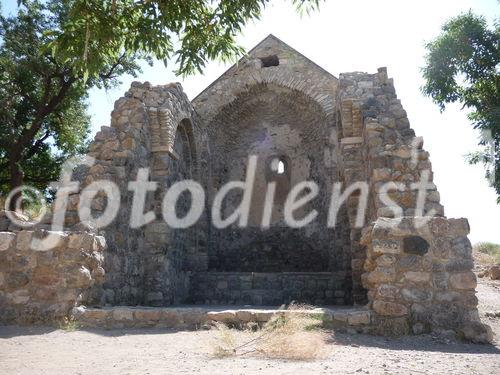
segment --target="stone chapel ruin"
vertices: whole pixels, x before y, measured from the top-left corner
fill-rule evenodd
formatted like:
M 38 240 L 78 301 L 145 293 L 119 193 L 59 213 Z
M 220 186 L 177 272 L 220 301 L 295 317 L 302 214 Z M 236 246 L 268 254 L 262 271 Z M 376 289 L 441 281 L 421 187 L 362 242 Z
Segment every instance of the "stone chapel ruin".
M 437 188 L 431 182 L 424 208 L 435 213 L 428 221 L 416 215 L 417 192 L 409 187 L 420 180 L 423 171 L 431 171 L 429 155 L 417 141 L 385 67 L 374 73 L 342 73 L 338 79 L 271 34 L 190 102 L 178 83 L 157 86 L 136 82 L 114 106 L 110 127 L 102 127 L 93 140 L 88 154 L 97 160 L 91 168 L 78 168 L 72 178 L 81 182 L 81 188 L 101 179 L 113 180 L 121 189 L 121 206 L 115 221 L 97 233 L 81 225 L 78 215 L 79 194 L 70 194 L 63 231 L 57 249 L 40 252 L 30 247 L 31 238 L 45 233 L 51 226 L 22 230 L 0 217 L 0 322 L 40 322 L 72 314 L 88 325 L 121 326 L 163 325 L 189 327 L 217 317 L 209 306 L 279 306 L 293 301 L 319 306 L 351 306 L 323 310 L 333 322 L 381 334 L 421 333 L 437 329 L 451 329 L 470 339 L 486 342 L 490 330 L 479 322 L 468 220 L 445 218 Z M 228 181 L 244 181 L 249 154 L 259 156 L 248 226 L 217 229 L 211 223 L 210 205 L 216 191 Z M 161 202 L 167 188 L 185 178 L 200 182 L 206 193 L 206 209 L 197 223 L 186 229 L 172 229 L 161 218 Z M 304 228 L 291 228 L 282 222 L 285 198 L 295 184 L 310 179 L 319 186 L 319 194 L 303 208 L 303 213 L 315 209 L 319 217 Z M 150 168 L 149 180 L 158 182 L 158 189 L 146 197 L 146 208 L 156 213 L 155 221 L 136 229 L 130 228 L 131 193 L 126 184 L 135 179 L 139 168 Z M 358 181 L 368 182 L 369 190 L 367 211 L 363 228 L 354 226 L 360 191 L 353 191 L 340 209 L 334 229 L 326 225 L 333 185 L 340 182 L 344 188 Z M 269 229 L 260 228 L 266 186 L 272 180 L 277 185 Z M 235 190 L 224 201 L 224 213 L 228 215 L 238 206 L 242 196 Z M 224 315 L 224 319 L 262 319 L 257 313 L 241 310 Z M 384 194 L 402 208 L 403 217 L 400 223 L 383 199 Z M 90 207 L 96 216 L 105 209 L 107 199 L 99 194 Z M 189 210 L 190 198 L 183 195 L 176 206 L 180 216 Z M 381 192 L 381 185 L 390 180 L 407 188 Z

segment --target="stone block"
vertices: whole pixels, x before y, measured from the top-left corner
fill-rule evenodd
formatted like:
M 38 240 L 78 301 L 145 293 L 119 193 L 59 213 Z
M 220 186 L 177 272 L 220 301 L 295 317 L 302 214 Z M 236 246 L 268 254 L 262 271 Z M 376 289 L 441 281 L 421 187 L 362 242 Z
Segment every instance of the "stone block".
M 9 248 L 13 246 L 15 237 L 16 237 L 15 233 L 9 232 L 0 232 L 0 251 L 5 251 L 9 249 Z
M 465 323 L 461 329 L 461 332 L 466 340 L 469 340 L 475 343 L 488 344 L 492 342 L 493 338 L 493 334 L 492 330 L 489 326 L 478 321 L 470 321 L 472 322 Z
M 377 299 L 392 300 L 396 300 L 399 296 L 399 288 L 393 285 L 387 284 L 380 284 L 376 290 L 376 297 Z
M 348 324 L 353 326 L 362 325 L 366 325 L 370 324 L 371 320 L 371 315 L 370 311 L 360 311 L 356 312 L 352 312 L 348 314 L 347 320 Z
M 378 300 L 374 301 L 372 306 L 374 311 L 381 315 L 386 316 L 390 316 L 397 317 L 404 316 L 408 314 L 408 308 L 404 305 L 398 303 Z
M 460 273 L 450 274 L 449 283 L 450 287 L 454 289 L 467 290 L 475 289 L 477 285 L 476 275 L 472 272 L 464 272 Z
M 430 290 L 417 288 L 408 287 L 406 288 L 402 288 L 400 292 L 403 299 L 409 302 L 420 302 L 427 301 L 431 300 L 432 296 L 432 292 Z
M 414 283 L 428 283 L 430 280 L 430 274 L 431 273 L 427 272 L 407 271 L 409 272 L 405 272 L 404 276 L 405 280 Z
M 390 283 L 395 281 L 396 275 L 394 269 L 390 268 L 381 267 L 377 267 L 374 271 L 364 274 L 363 275 L 363 282 L 369 285 L 384 283 Z
M 470 226 L 467 219 L 465 218 L 460 218 L 456 219 L 450 218 L 452 219 L 448 219 L 449 223 L 449 229 L 450 235 L 455 236 L 465 236 L 469 234 L 470 230 Z
M 145 309 L 140 309 L 134 310 L 134 318 L 139 321 L 146 322 L 155 321 L 159 321 L 161 318 L 162 313 L 160 309 L 149 309 L 143 308 Z
M 393 239 L 374 239 L 372 242 L 373 252 L 376 254 L 399 254 L 401 251 L 401 243 L 399 240 Z
M 56 265 L 53 266 L 38 266 L 33 270 L 32 279 L 33 282 L 42 286 L 52 285 L 57 283 L 61 277 L 55 269 Z
M 228 310 L 224 311 L 215 311 L 207 312 L 207 318 L 214 321 L 226 323 L 236 323 L 238 320 L 235 311 L 231 310 Z
M 115 307 L 112 312 L 112 319 L 119 322 L 124 321 L 133 321 L 134 319 L 134 310 L 130 308 L 122 307 Z
M 8 276 L 5 279 L 5 283 L 7 287 L 11 290 L 16 290 L 21 288 L 25 286 L 29 283 L 30 279 L 27 273 L 23 272 L 12 272 L 6 275 Z
M 17 233 L 16 244 L 16 249 L 20 251 L 29 251 L 31 248 L 31 244 L 33 233 L 33 231 L 21 231 Z
M 68 243 L 67 245 L 69 249 L 84 249 L 88 250 L 93 249 L 94 237 L 94 236 L 88 233 L 82 232 L 80 233 L 71 233 L 69 236 Z
M 108 316 L 111 314 L 111 310 L 105 309 L 84 309 L 84 310 L 80 312 L 78 316 L 75 318 L 91 322 L 96 325 L 104 325 Z
M 77 266 L 66 270 L 65 271 L 67 277 L 66 282 L 69 287 L 80 288 L 86 288 L 90 286 L 92 280 L 90 270 L 83 266 Z
M 377 258 L 376 259 L 376 263 L 378 266 L 385 267 L 389 267 L 393 265 L 396 261 L 396 257 L 393 255 L 384 254 Z

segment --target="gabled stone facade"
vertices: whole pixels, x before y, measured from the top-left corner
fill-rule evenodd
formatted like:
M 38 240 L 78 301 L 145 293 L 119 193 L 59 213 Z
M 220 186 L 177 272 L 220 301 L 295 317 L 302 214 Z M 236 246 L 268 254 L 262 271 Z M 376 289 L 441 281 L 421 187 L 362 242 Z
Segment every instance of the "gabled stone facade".
M 92 297 L 73 298 L 72 304 L 167 306 L 183 303 L 277 305 L 293 301 L 318 305 L 358 305 L 370 310 L 372 330 L 384 334 L 420 333 L 436 329 L 453 329 L 469 338 L 485 341 L 490 331 L 479 322 L 470 242 L 466 239 L 469 229 L 466 219 L 446 219 L 436 186 L 432 182 L 432 168 L 421 138 L 416 138 L 385 67 L 374 73 L 345 73 L 335 77 L 275 37 L 271 34 L 190 103 L 179 84 L 152 86 L 148 83 L 134 83 L 124 97 L 118 100 L 111 115 L 111 126 L 102 128 L 91 145 L 89 155 L 97 159 L 91 168 L 80 168 L 76 174 L 82 189 L 101 179 L 113 180 L 120 187 L 121 203 L 117 218 L 98 234 L 105 236 L 107 247 L 102 253 L 102 264 L 105 274 L 92 282 Z M 227 182 L 245 180 L 250 155 L 258 155 L 248 226 L 242 227 L 235 224 L 223 229 L 214 228 L 210 209 L 217 191 Z M 206 207 L 199 221 L 188 229 L 173 229 L 161 219 L 162 198 L 171 184 L 186 179 L 198 181 L 206 191 Z M 11 288 L 15 255 L 24 232 L 8 234 L 2 232 L 0 238 L 8 238 L 12 245 L 1 245 L 0 293 L 1 309 L 20 311 L 37 300 L 28 293 Z M 136 179 L 139 168 L 151 168 L 148 180 L 158 182 L 158 190 L 146 196 L 146 209 L 155 211 L 156 220 L 137 229 L 129 228 L 132 194 L 126 183 Z M 286 198 L 296 183 L 313 180 L 319 188 L 319 194 L 295 213 L 300 217 L 314 209 L 318 214 L 316 220 L 302 228 L 292 228 L 283 221 Z M 339 185 L 343 190 L 359 182 L 367 183 L 368 190 L 354 189 L 340 208 L 335 226 L 328 226 L 332 192 Z M 65 225 L 68 231 L 82 229 L 78 216 L 79 194 L 70 195 Z M 276 192 L 268 227 L 262 228 L 264 202 L 268 182 L 276 182 Z M 223 213 L 229 215 L 238 207 L 242 197 L 236 190 L 224 200 Z M 90 207 L 96 217 L 106 208 L 105 195 L 100 193 Z M 37 281 L 31 266 L 18 271 L 26 274 L 27 282 L 18 289 L 29 290 Z M 356 225 L 357 209 L 364 199 L 368 205 L 363 225 Z M 180 217 L 190 209 L 190 199 L 182 195 L 176 207 Z M 427 194 L 420 196 L 415 187 L 424 178 Z M 420 200 L 425 212 L 415 211 Z M 279 174 L 274 167 L 277 162 L 281 165 Z M 422 218 L 423 214 L 431 214 L 432 218 Z

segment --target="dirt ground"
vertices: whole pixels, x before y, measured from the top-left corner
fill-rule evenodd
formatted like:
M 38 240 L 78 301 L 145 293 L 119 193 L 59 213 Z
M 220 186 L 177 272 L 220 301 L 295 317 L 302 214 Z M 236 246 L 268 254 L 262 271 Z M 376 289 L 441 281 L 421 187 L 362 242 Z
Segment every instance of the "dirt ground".
M 211 355 L 215 333 L 211 331 L 179 332 L 158 329 L 116 330 L 79 330 L 71 332 L 45 327 L 9 327 L 0 327 L 0 374 L 190 374 L 194 373 L 209 374 L 391 374 L 500 374 L 500 345 L 477 345 L 458 342 L 452 338 L 427 335 L 394 339 L 355 334 L 336 334 L 326 345 L 324 358 L 305 362 L 262 359 L 245 357 L 214 359 Z M 480 279 L 478 289 L 481 317 L 491 326 L 500 339 L 500 317 L 490 317 L 496 312 L 500 313 L 500 283 Z

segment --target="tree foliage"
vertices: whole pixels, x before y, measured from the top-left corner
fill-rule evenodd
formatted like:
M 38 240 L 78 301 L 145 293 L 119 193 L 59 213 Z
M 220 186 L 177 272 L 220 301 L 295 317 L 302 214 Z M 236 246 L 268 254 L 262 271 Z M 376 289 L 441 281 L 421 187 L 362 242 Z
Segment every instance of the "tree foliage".
M 118 76 L 126 73 L 134 75 L 139 71 L 138 61 L 145 60 L 151 64 L 154 58 L 175 63 L 177 75 L 186 75 L 201 71 L 209 60 L 218 59 L 223 61 L 234 60 L 244 52 L 236 42 L 236 37 L 248 21 L 258 19 L 269 0 L 234 0 L 228 1 L 198 0 L 19 0 L 20 9 L 15 17 L 0 17 L 0 132 L 0 167 L 0 191 L 18 186 L 24 182 L 43 187 L 56 177 L 60 163 L 69 156 L 82 150 L 89 130 L 89 118 L 85 113 L 88 88 L 108 88 L 116 85 Z M 300 12 L 308 12 L 317 8 L 321 0 L 289 0 Z
M 46 188 L 48 183 L 57 179 L 61 163 L 69 156 L 83 151 L 91 120 L 86 113 L 87 90 L 93 86 L 103 86 L 110 87 L 118 83 L 117 77 L 124 73 L 135 74 L 139 68 L 132 55 L 126 58 L 123 54 L 114 59 L 103 62 L 94 76 L 85 80 L 83 74 L 76 69 L 72 61 L 55 55 L 47 48 L 54 40 L 53 31 L 59 29 L 68 21 L 69 11 L 60 1 L 25 1 L 14 17 L 0 16 L 0 191 L 5 192 L 24 183 L 30 184 L 42 189 Z
M 61 28 L 53 31 L 54 40 L 51 44 L 54 53 L 61 58 L 70 60 L 78 70 L 91 77 L 97 75 L 102 64 L 114 60 L 123 53 L 127 55 L 140 53 L 142 57 L 154 57 L 167 63 L 173 60 L 176 66 L 176 73 L 183 76 L 201 71 L 209 60 L 231 61 L 243 53 L 243 49 L 236 44 L 236 37 L 248 21 L 259 19 L 263 10 L 270 0 L 233 0 L 229 1 L 195 0 L 64 0 L 70 10 L 69 19 Z M 317 8 L 321 0 L 289 0 L 300 12 L 308 12 Z
M 424 94 L 432 98 L 442 111 L 448 103 L 458 102 L 471 111 L 468 116 L 474 128 L 481 131 L 480 144 L 483 150 L 468 155 L 468 162 L 473 163 L 483 163 L 486 168 L 486 175 L 496 190 L 500 200 L 500 76 L 499 72 L 500 64 L 500 25 L 497 20 L 493 28 L 489 28 L 485 18 L 469 12 L 451 19 L 442 27 L 442 32 L 437 38 L 426 45 L 427 50 L 426 63 L 422 73 L 426 83 L 422 89 Z

